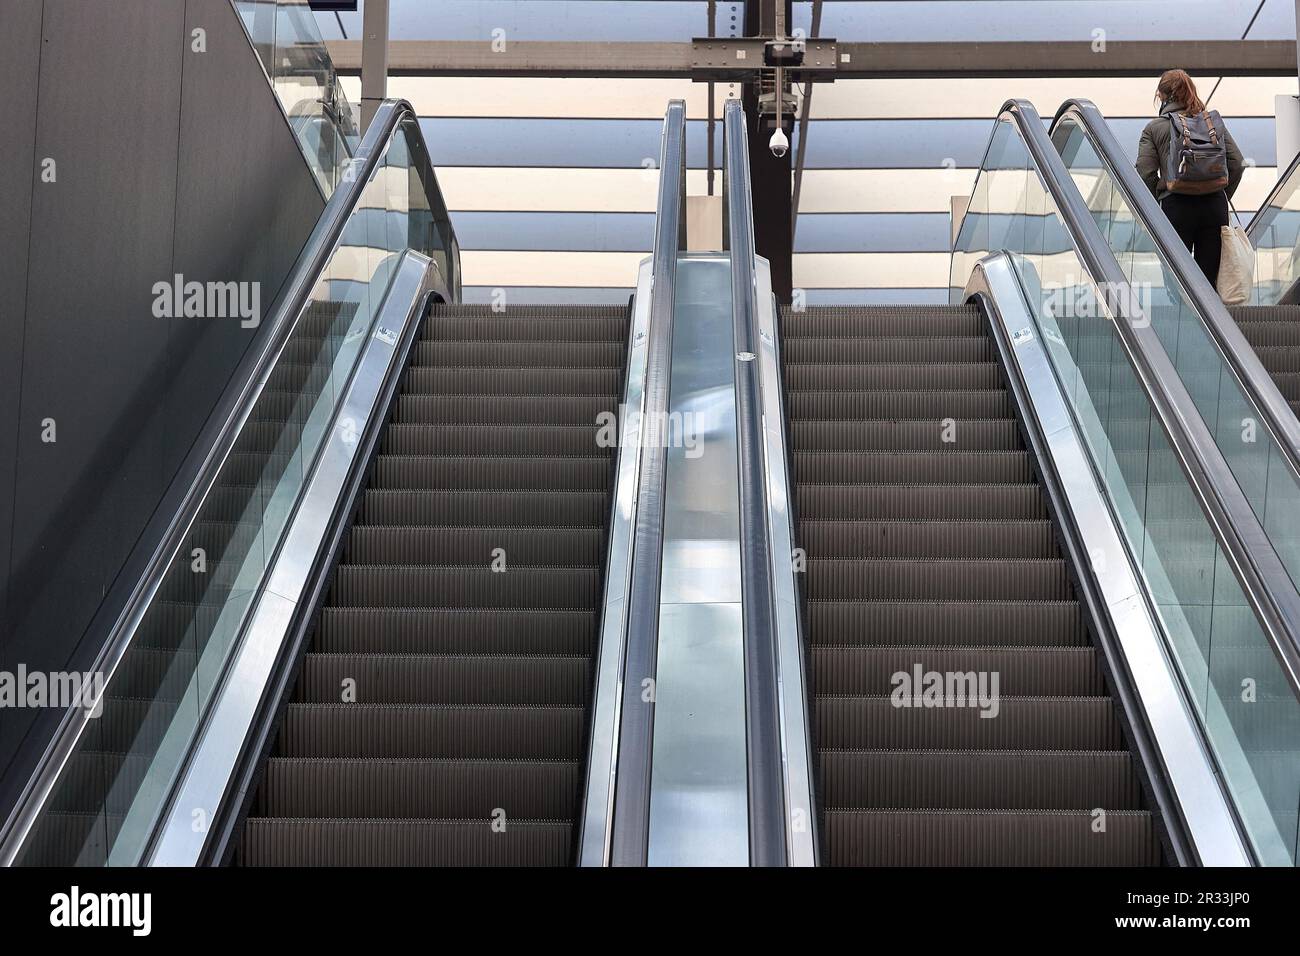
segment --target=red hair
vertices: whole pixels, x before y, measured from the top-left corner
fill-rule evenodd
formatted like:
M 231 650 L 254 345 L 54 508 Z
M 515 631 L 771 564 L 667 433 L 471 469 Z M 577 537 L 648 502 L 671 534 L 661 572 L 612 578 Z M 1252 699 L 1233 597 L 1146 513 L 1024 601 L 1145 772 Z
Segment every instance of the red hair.
M 1187 72 L 1181 69 L 1173 69 L 1163 73 L 1158 82 L 1156 98 L 1161 102 L 1178 104 L 1191 114 L 1197 114 L 1205 111 L 1205 105 L 1198 95 L 1195 84 Z

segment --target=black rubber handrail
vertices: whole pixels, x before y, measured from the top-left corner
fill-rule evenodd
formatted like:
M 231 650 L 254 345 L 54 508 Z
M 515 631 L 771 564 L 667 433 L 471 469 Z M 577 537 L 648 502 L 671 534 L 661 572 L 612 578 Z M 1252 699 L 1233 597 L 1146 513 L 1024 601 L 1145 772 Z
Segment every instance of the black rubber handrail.
M 1134 301 L 1127 278 L 1101 232 L 1035 108 L 1028 101 L 1013 99 L 1003 104 L 999 117 L 1015 123 L 1040 175 L 1076 245 L 1085 268 L 1096 284 L 1129 293 L 1107 296 L 1116 320 L 1113 325 L 1198 501 L 1235 571 L 1294 693 L 1300 697 L 1300 594 L 1253 510 L 1149 320 L 1129 313 Z
M 100 648 L 91 671 L 104 674 L 107 685 L 129 648 L 168 571 L 218 479 L 266 385 L 283 348 L 288 343 L 318 283 L 320 275 L 341 242 L 345 228 L 363 198 L 366 186 L 386 153 L 386 147 L 404 121 L 410 120 L 416 136 L 423 142 L 416 112 L 406 100 L 388 100 L 381 104 L 340 185 L 331 196 L 294 265 L 255 354 L 246 357 L 231 380 L 217 408 L 225 410 L 224 417 L 204 429 L 212 437 L 188 483 L 179 494 L 166 528 Z M 66 711 L 0 833 L 0 862 L 16 854 L 91 719 L 84 708 L 73 706 Z M 447 228 L 450 248 L 455 250 L 455 238 L 424 147 L 421 174 L 438 225 Z M 445 280 L 451 297 L 459 296 L 459 265 L 451 255 Z
M 1055 136 L 1063 121 L 1072 119 L 1086 135 L 1134 214 L 1140 218 L 1154 240 L 1160 257 L 1169 268 L 1194 307 L 1245 394 L 1284 453 L 1293 472 L 1300 476 L 1300 422 L 1246 338 L 1199 267 L 1118 142 L 1101 112 L 1090 100 L 1071 99 L 1064 102 L 1054 117 L 1049 135 Z
M 686 216 L 685 103 L 674 99 L 667 108 L 661 139 L 660 173 L 652 263 L 652 280 L 642 421 L 643 430 L 626 631 L 626 650 L 618 734 L 617 765 L 609 863 L 616 866 L 646 866 L 648 861 L 649 814 L 655 705 L 652 682 L 656 679 L 667 458 L 666 436 L 658 432 L 668 412 L 677 263 L 679 252 L 685 250 Z
M 777 685 L 775 616 L 764 448 L 764 438 L 757 355 L 759 350 L 754 232 L 746 118 L 739 100 L 727 100 L 724 110 L 724 133 L 726 229 L 731 268 L 737 437 L 744 671 L 745 681 L 750 866 L 784 866 L 787 862 L 781 732 Z

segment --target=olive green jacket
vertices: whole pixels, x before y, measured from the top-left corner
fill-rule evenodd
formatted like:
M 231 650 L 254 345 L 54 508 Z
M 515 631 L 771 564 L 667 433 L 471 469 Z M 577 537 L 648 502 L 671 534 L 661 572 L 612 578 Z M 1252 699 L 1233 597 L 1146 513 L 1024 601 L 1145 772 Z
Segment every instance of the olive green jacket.
M 1161 115 L 1146 125 L 1140 139 L 1136 169 L 1159 202 L 1171 193 L 1165 188 L 1162 172 L 1166 164 L 1170 145 L 1171 123 L 1167 114 L 1184 110 L 1180 104 L 1168 103 L 1161 109 Z M 1244 169 L 1243 157 L 1225 125 L 1223 129 L 1229 180 L 1226 191 L 1230 200 L 1241 181 Z

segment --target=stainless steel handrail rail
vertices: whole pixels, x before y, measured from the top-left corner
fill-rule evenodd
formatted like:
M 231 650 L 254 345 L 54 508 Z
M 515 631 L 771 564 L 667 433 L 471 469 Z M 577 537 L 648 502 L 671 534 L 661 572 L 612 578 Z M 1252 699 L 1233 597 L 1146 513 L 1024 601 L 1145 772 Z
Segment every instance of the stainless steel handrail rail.
M 1085 133 L 1134 213 L 1139 216 L 1157 244 L 1160 256 L 1171 269 L 1181 288 L 1195 307 L 1212 338 L 1247 397 L 1260 413 L 1264 423 L 1286 456 L 1291 469 L 1300 476 L 1300 422 L 1255 352 L 1198 266 L 1116 140 L 1100 110 L 1088 99 L 1069 99 L 1059 107 L 1048 134 L 1055 134 L 1064 118 L 1072 118 Z
M 653 681 L 656 675 L 667 459 L 666 436 L 660 433 L 668 408 L 678 255 L 686 246 L 685 183 L 685 101 L 673 100 L 666 111 L 661 141 L 660 171 L 652 265 L 648 345 L 631 580 L 628 594 L 627 633 L 617 744 L 618 758 L 609 859 L 610 865 L 645 866 L 648 860 L 649 818 L 654 719 Z
M 385 147 L 404 120 L 418 118 L 412 106 L 402 99 L 382 103 L 341 184 L 330 199 L 295 263 L 255 358 L 245 367 L 249 371 L 230 384 L 236 398 L 227 404 L 228 412 L 129 597 L 89 671 L 104 675 L 104 686 L 109 686 L 145 615 L 233 450 L 239 435 L 266 387 L 275 365 L 298 324 L 321 273 L 339 245 L 347 223 L 362 198 L 367 183 L 385 154 Z M 15 859 L 59 777 L 92 719 L 88 710 L 78 706 L 69 707 L 0 832 L 0 865 L 10 865 Z M 444 280 L 443 295 L 450 300 L 459 298 L 458 266 Z M 437 185 L 429 166 L 430 184 Z M 439 199 L 437 210 L 446 214 Z M 416 135 L 422 136 L 415 121 Z
M 787 863 L 786 821 L 779 708 L 774 598 L 758 362 L 756 258 L 746 123 L 740 101 L 731 99 L 724 106 L 724 145 L 728 248 L 731 266 L 738 474 L 745 705 L 749 816 L 750 864 L 754 866 L 779 866 Z

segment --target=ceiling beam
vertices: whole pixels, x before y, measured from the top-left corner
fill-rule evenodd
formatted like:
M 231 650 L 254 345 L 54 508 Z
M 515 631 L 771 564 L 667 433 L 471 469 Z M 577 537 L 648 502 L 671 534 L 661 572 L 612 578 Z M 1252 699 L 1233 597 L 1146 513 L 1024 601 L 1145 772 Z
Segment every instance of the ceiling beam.
M 1296 75 L 1298 44 L 1289 40 L 1229 40 L 1109 41 L 1104 51 L 1095 51 L 1090 41 L 906 42 L 824 42 L 834 45 L 835 66 L 801 78 L 820 80 L 839 78 L 1004 76 L 1011 77 L 1155 75 L 1173 64 L 1207 76 Z M 738 76 L 755 67 L 753 55 L 721 66 L 716 55 L 705 57 L 701 40 L 694 42 L 509 41 L 498 51 L 490 41 L 395 40 L 390 43 L 389 68 L 392 74 L 587 77 L 688 77 L 699 80 Z M 335 64 L 341 73 L 356 74 L 360 71 L 361 43 L 355 40 L 326 41 Z M 752 43 L 754 38 L 714 39 L 708 43 Z

